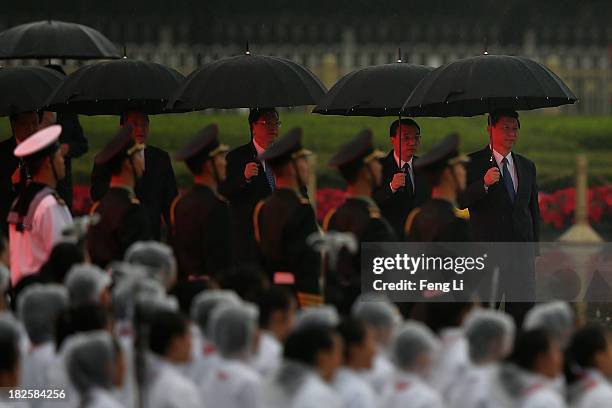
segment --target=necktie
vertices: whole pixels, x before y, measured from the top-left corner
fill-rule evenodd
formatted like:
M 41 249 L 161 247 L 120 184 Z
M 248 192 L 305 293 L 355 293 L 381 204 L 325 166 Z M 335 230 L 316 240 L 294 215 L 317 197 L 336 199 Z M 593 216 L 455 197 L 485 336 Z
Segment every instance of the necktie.
M 275 181 L 274 176 L 269 168 L 270 167 L 264 164 L 264 172 L 266 176 L 266 178 L 271 189 L 273 192 L 275 189 Z
M 503 167 L 502 172 L 503 170 L 503 181 L 512 203 L 514 203 L 516 195 L 514 188 L 512 177 L 509 170 L 508 165 L 508 161 L 506 157 L 504 157 L 502 161 Z
M 405 180 L 405 189 L 411 193 L 414 192 L 414 186 L 413 186 L 411 177 L 410 172 L 410 165 L 409 163 L 405 163 L 402 167 L 402 172 L 406 175 Z

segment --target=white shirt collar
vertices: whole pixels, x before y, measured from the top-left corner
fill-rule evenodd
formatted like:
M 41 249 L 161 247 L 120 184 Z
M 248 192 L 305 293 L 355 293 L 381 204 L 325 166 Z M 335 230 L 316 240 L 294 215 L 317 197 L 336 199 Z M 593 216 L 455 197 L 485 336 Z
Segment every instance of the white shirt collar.
M 492 151 L 496 161 L 501 169 L 502 165 L 503 167 L 502 161 L 505 157 L 507 158 L 509 166 L 513 166 L 513 157 L 511 152 L 510 152 L 505 156 L 502 155 L 498 152 L 495 149 L 491 148 Z
M 266 150 L 267 149 L 265 149 L 256 143 L 255 139 L 253 139 L 253 144 L 259 156 L 260 155 Z
M 400 169 L 403 168 L 404 164 L 406 164 L 406 162 L 402 160 L 401 163 L 398 155 L 394 150 L 394 158 L 396 163 Z M 412 164 L 414 157 L 415 156 L 411 156 L 410 160 L 407 162 L 412 170 Z

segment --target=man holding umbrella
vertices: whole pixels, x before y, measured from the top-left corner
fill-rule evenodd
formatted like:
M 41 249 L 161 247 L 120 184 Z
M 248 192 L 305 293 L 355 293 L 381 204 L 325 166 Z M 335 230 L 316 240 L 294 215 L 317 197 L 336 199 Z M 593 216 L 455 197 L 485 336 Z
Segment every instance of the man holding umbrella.
M 510 110 L 497 110 L 489 115 L 487 129 L 490 136 L 490 144 L 483 149 L 469 155 L 471 160 L 467 168 L 467 189 L 460 199 L 460 206 L 469 208 L 471 226 L 475 242 L 539 242 L 539 233 L 540 215 L 538 203 L 538 190 L 536 182 L 536 166 L 532 161 L 512 151 L 519 134 L 520 124 L 518 112 Z M 521 291 L 535 294 L 535 275 L 533 259 L 529 259 L 523 262 L 509 262 L 508 269 L 513 275 L 504 277 L 520 283 Z M 506 308 L 520 323 L 525 312 L 529 309 L 530 305 L 525 303 L 509 303 Z
M 170 157 L 166 151 L 147 144 L 144 153 L 144 172 L 141 179 L 136 183 L 135 190 L 136 195 L 147 212 L 153 239 L 159 240 L 161 236 L 161 218 L 165 221 L 166 225 L 170 225 L 170 207 L 178 192 Z M 121 129 L 128 126 L 132 129 L 131 134 L 135 144 L 145 145 L 149 135 L 149 116 L 138 111 L 129 111 L 121 115 L 120 122 Z M 103 165 L 94 164 L 91 179 L 91 196 L 94 201 L 99 201 L 109 189 L 109 183 L 111 179 L 111 171 Z
M 381 212 L 393 227 L 398 237 L 402 237 L 406 218 L 412 209 L 424 203 L 429 197 L 430 191 L 424 178 L 415 173 L 414 168 L 415 155 L 421 142 L 420 127 L 413 119 L 398 119 L 390 125 L 390 140 L 393 148 L 381 162 L 383 166 L 382 182 L 374 193 L 374 198 L 380 207 Z
M 234 226 L 234 252 L 237 262 L 252 262 L 258 258 L 257 247 L 254 238 L 252 219 L 253 211 L 257 203 L 270 195 L 276 188 L 274 175 L 271 167 L 266 160 L 261 160 L 257 157 L 267 150 L 277 137 L 281 123 L 276 108 L 257 108 L 251 109 L 248 119 L 251 136 L 250 142 L 229 152 L 227 156 L 227 180 L 220 185 L 219 191 L 230 201 Z

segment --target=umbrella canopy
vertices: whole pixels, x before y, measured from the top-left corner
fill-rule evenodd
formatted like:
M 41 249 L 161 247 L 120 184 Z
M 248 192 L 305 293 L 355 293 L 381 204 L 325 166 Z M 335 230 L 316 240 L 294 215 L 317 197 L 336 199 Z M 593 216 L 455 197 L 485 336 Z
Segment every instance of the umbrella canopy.
M 420 81 L 434 68 L 406 63 L 393 63 L 377 66 L 368 67 L 351 72 L 340 79 L 321 100 L 312 113 L 331 115 L 360 116 L 395 116 L 399 115 L 406 98 Z
M 472 116 L 489 113 L 497 109 L 528 110 L 572 104 L 578 99 L 558 76 L 542 64 L 522 57 L 499 55 L 482 55 L 452 62 L 435 69 L 418 84 L 406 101 L 402 113 L 411 116 L 432 116 L 439 117 L 462 116 Z
M 282 58 L 270 56 L 255 56 L 248 53 L 244 55 L 226 58 L 206 64 L 192 73 L 182 85 L 169 105 L 173 109 L 180 111 L 199 110 L 210 108 L 247 108 L 270 107 L 286 107 L 316 104 L 326 91 L 320 80 L 306 68 L 292 61 Z
M 147 114 L 167 113 L 165 107 L 169 99 L 178 88 L 184 77 L 174 69 L 159 64 L 123 58 L 119 60 L 108 61 L 85 66 L 79 69 L 67 77 L 50 98 L 48 102 L 48 109 L 54 111 L 71 112 L 89 115 L 119 115 L 130 110 L 137 110 Z
M 90 59 L 107 59 L 120 58 L 121 54 L 114 44 L 98 31 L 90 27 L 78 24 L 59 21 L 48 20 L 24 24 L 8 29 L 0 33 L 0 59 L 48 59 L 53 58 L 85 60 Z
M 19 113 L 38 110 L 44 106 L 48 98 L 62 81 L 65 77 L 54 70 L 42 67 L 24 66 L 18 67 L 0 67 L 0 116 L 7 116 Z

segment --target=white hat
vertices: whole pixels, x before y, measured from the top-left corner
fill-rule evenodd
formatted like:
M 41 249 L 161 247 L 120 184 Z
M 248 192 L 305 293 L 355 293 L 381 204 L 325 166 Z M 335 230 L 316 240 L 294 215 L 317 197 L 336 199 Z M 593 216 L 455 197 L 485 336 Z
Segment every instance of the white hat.
M 19 144 L 14 151 L 14 155 L 21 158 L 30 156 L 41 151 L 50 146 L 57 141 L 62 131 L 62 125 L 51 125 L 35 133 Z

